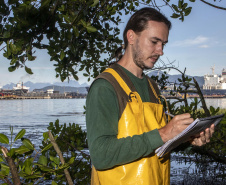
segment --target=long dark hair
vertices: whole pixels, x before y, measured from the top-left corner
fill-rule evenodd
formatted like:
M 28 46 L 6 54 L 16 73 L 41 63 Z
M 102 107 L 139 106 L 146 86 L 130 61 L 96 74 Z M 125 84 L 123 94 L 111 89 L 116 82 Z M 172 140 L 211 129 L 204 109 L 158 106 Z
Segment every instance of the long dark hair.
M 157 10 L 153 8 L 148 7 L 144 7 L 146 8 L 143 8 L 134 13 L 130 18 L 127 24 L 123 33 L 124 46 L 123 48 L 121 47 L 116 50 L 115 56 L 118 60 L 119 59 L 122 57 L 122 52 L 119 52 L 120 50 L 122 51 L 122 49 L 126 49 L 128 45 L 127 35 L 127 31 L 130 30 L 132 30 L 137 34 L 141 32 L 147 28 L 148 22 L 149 21 L 154 21 L 161 22 L 165 23 L 168 27 L 169 31 L 171 27 L 171 22 L 161 13 Z

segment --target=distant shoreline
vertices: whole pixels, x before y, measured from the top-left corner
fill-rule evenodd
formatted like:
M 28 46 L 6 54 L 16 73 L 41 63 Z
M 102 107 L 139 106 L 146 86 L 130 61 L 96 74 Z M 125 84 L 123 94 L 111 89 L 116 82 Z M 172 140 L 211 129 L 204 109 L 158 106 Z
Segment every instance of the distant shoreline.
M 0 96 L 0 100 L 17 100 L 21 99 L 19 100 L 32 99 L 82 99 L 86 98 L 86 95 L 70 96 L 64 96 L 60 94 L 58 97 L 57 95 L 51 96 L 18 96 L 14 95 L 4 96 Z

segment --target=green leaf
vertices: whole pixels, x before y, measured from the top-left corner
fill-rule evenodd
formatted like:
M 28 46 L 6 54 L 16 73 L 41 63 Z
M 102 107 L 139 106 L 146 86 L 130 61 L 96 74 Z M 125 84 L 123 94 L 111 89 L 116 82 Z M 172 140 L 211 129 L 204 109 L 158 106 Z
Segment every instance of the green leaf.
M 12 72 L 16 70 L 16 66 L 10 66 L 8 69 L 9 72 Z
M 46 141 L 49 137 L 48 132 L 44 132 L 43 135 L 44 141 Z
M 178 7 L 181 8 L 183 7 L 181 6 L 185 3 L 184 2 L 183 0 L 179 0 L 178 3 Z
M 70 23 L 71 22 L 69 17 L 67 15 L 63 15 L 64 18 L 67 23 Z
M 35 60 L 36 58 L 36 57 L 29 54 L 27 54 L 28 60 L 31 61 Z
M 65 10 L 65 6 L 64 5 L 60 5 L 62 6 L 57 9 L 60 11 L 64 11 Z
M 31 150 L 27 148 L 27 147 L 23 145 L 21 146 L 17 149 L 14 151 L 19 154 L 23 154 L 30 151 Z
M 25 66 L 25 71 L 29 74 L 33 74 L 32 70 L 29 68 Z
M 45 156 L 41 155 L 39 158 L 38 163 L 43 165 L 46 166 L 47 166 L 47 158 Z
M 197 0 L 188 0 L 191 2 L 195 2 Z
M 76 37 L 79 37 L 79 31 L 74 25 L 73 27 L 73 31 Z
M 82 19 L 80 20 L 80 24 L 81 24 L 85 27 L 87 27 L 87 23 Z
M 0 142 L 5 144 L 9 144 L 9 140 L 7 136 L 3 134 L 0 134 Z
M 1 164 L 1 171 L 6 175 L 8 175 L 10 170 L 8 166 L 4 164 Z
M 41 1 L 41 8 L 49 6 L 50 2 L 52 1 L 50 0 L 43 0 L 45 1 Z
M 28 179 L 32 179 L 39 178 L 43 177 L 43 175 L 39 173 L 34 173 L 36 174 L 28 175 L 24 176 L 24 178 Z M 33 185 L 33 183 L 31 184 Z M 21 174 L 20 173 L 20 175 L 21 175 Z
M 213 106 L 210 106 L 210 111 L 213 113 L 215 110 Z
M 179 14 L 173 13 L 171 17 L 172 18 L 179 18 L 181 16 Z
M 73 73 L 74 74 L 72 74 L 74 79 L 77 81 L 79 80 L 78 76 L 77 75 Z
M 89 75 L 87 73 L 83 73 L 83 76 L 88 77 Z
M 32 173 L 32 164 L 33 158 L 29 158 L 25 160 L 24 164 L 25 170 L 24 171 L 27 175 L 31 175 Z
M 177 80 L 180 82 L 182 82 L 182 79 L 178 78 Z
M 50 155 L 50 160 L 53 161 L 54 157 Z
M 4 30 L 3 37 L 4 39 L 5 37 L 5 39 L 10 37 L 10 31 L 6 30 L 5 32 Z M 10 30 L 10 29 L 9 28 L 9 30 Z
M 60 164 L 60 159 L 58 157 L 54 157 L 53 160 L 54 163 L 58 165 Z
M 17 61 L 18 59 L 17 58 L 13 58 L 10 63 L 10 65 L 14 65 Z
M 51 185 L 56 185 L 58 184 L 54 181 L 52 181 Z
M 184 3 L 182 7 L 182 11 L 183 10 L 189 5 L 186 3 Z
M 19 139 L 20 139 L 25 135 L 26 131 L 25 129 L 22 129 L 16 136 L 14 140 L 14 142 Z
M 73 157 L 68 161 L 68 165 L 69 163 L 70 165 L 75 161 L 75 157 Z
M 91 7 L 95 7 L 99 2 L 99 0 L 93 0 L 93 5 L 92 3 Z
M 14 148 L 10 149 L 11 150 L 7 153 L 7 157 L 8 156 L 12 157 L 14 154 L 16 149 Z
M 22 140 L 22 142 L 24 145 L 25 146 L 29 149 L 32 150 L 34 150 L 34 147 L 30 140 L 25 138 L 20 139 Z
M 177 12 L 180 12 L 177 6 L 173 4 L 172 5 L 173 9 Z
M 187 16 L 191 13 L 192 7 L 188 7 L 187 9 L 185 9 L 184 13 L 185 11 L 185 16 Z
M 0 156 L 0 162 L 3 162 L 4 160 L 2 156 Z
M 60 56 L 60 60 L 63 60 L 65 56 L 65 54 L 63 50 L 61 50 Z
M 96 28 L 90 25 L 86 27 L 86 28 L 89 33 L 92 32 L 96 32 L 98 30 Z
M 49 144 L 43 148 L 41 152 L 43 152 L 51 148 L 52 147 L 52 143 Z
M 37 164 L 40 168 L 42 170 L 48 172 L 53 171 L 53 169 L 42 165 Z
M 17 50 L 16 45 L 15 45 L 12 43 L 10 43 L 10 48 L 13 54 L 16 54 L 17 52 Z

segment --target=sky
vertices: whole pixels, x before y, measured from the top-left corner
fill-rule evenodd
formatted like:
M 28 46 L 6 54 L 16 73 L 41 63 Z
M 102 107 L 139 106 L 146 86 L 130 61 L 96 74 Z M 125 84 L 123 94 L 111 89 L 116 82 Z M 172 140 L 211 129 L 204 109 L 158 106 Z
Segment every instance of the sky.
M 190 15 L 185 18 L 184 22 L 182 22 L 178 19 L 174 19 L 170 18 L 172 11 L 168 8 L 161 9 L 162 13 L 166 15 L 172 23 L 172 27 L 169 34 L 168 42 L 164 49 L 164 55 L 160 58 L 165 62 L 170 61 L 170 62 L 174 61 L 174 65 L 183 72 L 186 67 L 186 74 L 193 76 L 202 76 L 206 74 L 212 74 L 212 68 L 214 65 L 214 74 L 221 74 L 222 69 L 226 67 L 226 25 L 225 21 L 226 17 L 226 11 L 210 7 L 197 0 L 196 3 L 188 3 L 193 7 Z M 23 68 L 17 70 L 13 72 L 8 72 L 9 61 L 2 56 L 3 52 L 0 52 L 0 86 L 11 83 L 25 82 L 30 81 L 34 83 L 39 82 L 47 82 L 49 83 L 60 82 L 59 78 L 55 78 L 54 62 L 51 61 L 46 51 L 42 51 L 36 50 L 37 59 L 35 61 L 27 62 L 27 66 L 31 68 L 34 74 L 32 75 L 28 75 Z M 122 40 L 122 33 L 130 16 L 125 16 L 122 18 L 123 22 L 120 26 L 121 33 L 120 37 Z M 87 82 L 87 78 L 80 75 L 79 82 L 81 84 Z M 222 1 L 218 5 L 226 8 L 226 1 Z M 178 74 L 178 72 L 170 70 L 170 74 Z

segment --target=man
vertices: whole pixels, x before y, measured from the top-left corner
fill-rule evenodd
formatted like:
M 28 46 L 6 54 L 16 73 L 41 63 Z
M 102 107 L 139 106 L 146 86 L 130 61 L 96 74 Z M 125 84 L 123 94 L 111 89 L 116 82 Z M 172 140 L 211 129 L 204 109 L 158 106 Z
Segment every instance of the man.
M 87 135 L 90 153 L 93 166 L 92 175 L 92 184 L 113 184 L 117 185 L 134 184 L 138 185 L 163 184 L 170 184 L 170 168 L 169 153 L 162 158 L 156 156 L 154 150 L 184 130 L 193 120 L 188 113 L 175 116 L 170 122 L 166 124 L 162 105 L 158 98 L 159 92 L 157 85 L 143 74 L 143 70 L 152 68 L 162 54 L 164 46 L 168 41 L 168 36 L 171 24 L 167 18 L 156 10 L 151 8 L 143 8 L 135 13 L 128 22 L 123 34 L 125 46 L 125 50 L 124 54 L 117 63 L 100 74 L 91 87 L 87 99 L 86 111 Z M 190 143 L 200 146 L 208 142 L 214 130 L 214 125 L 207 129 Z

